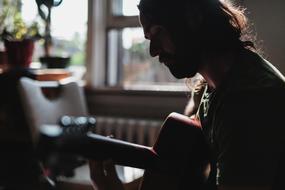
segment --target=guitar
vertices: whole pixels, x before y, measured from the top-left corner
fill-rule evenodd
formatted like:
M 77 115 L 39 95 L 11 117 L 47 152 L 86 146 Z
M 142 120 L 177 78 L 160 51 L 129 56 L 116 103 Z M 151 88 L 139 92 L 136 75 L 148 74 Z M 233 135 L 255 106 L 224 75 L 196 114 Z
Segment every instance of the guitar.
M 116 164 L 145 169 L 144 177 L 141 188 L 142 190 L 151 189 L 188 189 L 190 185 L 194 189 L 200 189 L 204 183 L 205 178 L 202 173 L 210 162 L 210 154 L 209 147 L 205 139 L 201 128 L 198 122 L 178 113 L 171 113 L 166 119 L 163 124 L 155 144 L 152 147 L 144 146 L 115 139 L 92 133 L 80 134 L 66 134 L 59 128 L 52 126 L 43 126 L 40 131 L 41 135 L 38 144 L 45 153 L 56 152 L 69 155 L 79 155 L 85 158 L 90 159 L 103 160 L 111 158 Z

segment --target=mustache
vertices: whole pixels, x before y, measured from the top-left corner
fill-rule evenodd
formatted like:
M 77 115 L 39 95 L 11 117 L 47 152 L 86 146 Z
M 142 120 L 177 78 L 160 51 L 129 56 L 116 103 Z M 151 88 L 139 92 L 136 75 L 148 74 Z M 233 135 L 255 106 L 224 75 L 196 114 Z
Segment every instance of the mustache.
M 176 57 L 172 54 L 166 53 L 161 53 L 159 56 L 159 60 L 166 60 L 173 59 Z

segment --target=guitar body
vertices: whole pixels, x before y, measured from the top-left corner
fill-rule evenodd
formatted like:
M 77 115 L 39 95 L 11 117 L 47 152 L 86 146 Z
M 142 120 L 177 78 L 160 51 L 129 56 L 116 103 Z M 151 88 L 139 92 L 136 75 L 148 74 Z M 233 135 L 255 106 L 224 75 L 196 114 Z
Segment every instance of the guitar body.
M 166 119 L 162 126 L 158 137 L 153 147 L 149 147 L 135 144 L 94 134 L 89 133 L 82 135 L 65 135 L 60 133 L 49 135 L 46 130 L 42 130 L 42 135 L 40 143 L 42 149 L 45 153 L 50 152 L 58 152 L 66 154 L 73 154 L 80 155 L 86 158 L 100 160 L 111 159 L 117 164 L 145 169 L 143 180 L 141 186 L 141 190 L 149 190 L 153 189 L 158 190 L 189 189 L 190 187 L 196 190 L 202 189 L 203 180 L 205 180 L 203 172 L 210 162 L 210 153 L 209 148 L 206 142 L 201 128 L 198 122 L 178 113 L 171 113 Z
M 142 184 L 140 189 L 143 190 L 161 189 L 165 190 L 184 189 L 191 189 L 195 190 L 203 188 L 203 181 L 205 177 L 201 175 L 208 165 L 210 161 L 210 153 L 209 148 L 204 138 L 201 127 L 198 122 L 191 119 L 183 115 L 175 113 L 171 113 L 165 120 L 153 149 L 159 156 L 165 168 L 160 171 L 149 169 L 145 171 Z

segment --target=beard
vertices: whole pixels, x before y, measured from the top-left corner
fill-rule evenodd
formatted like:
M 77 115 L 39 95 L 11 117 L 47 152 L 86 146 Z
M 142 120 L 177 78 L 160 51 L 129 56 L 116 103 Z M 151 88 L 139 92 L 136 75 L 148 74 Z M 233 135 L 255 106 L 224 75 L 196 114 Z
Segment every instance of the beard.
M 200 46 L 197 46 L 195 40 L 181 39 L 180 37 L 178 38 L 174 39 L 176 50 L 171 63 L 167 64 L 166 65 L 170 71 L 173 76 L 178 79 L 189 78 L 190 78 L 196 75 L 201 64 L 201 52 L 198 50 L 201 48 L 197 48 Z

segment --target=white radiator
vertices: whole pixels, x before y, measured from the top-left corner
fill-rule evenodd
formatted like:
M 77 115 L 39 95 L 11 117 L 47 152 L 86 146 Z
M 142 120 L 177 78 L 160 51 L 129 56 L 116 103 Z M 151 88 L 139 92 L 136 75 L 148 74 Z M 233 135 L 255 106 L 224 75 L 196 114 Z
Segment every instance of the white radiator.
M 114 138 L 134 143 L 148 146 L 152 146 L 155 142 L 157 136 L 159 132 L 160 128 L 162 124 L 162 121 L 154 120 L 147 120 L 139 119 L 125 118 L 103 117 L 96 116 L 96 123 L 95 132 L 98 134 L 106 136 L 113 136 Z

